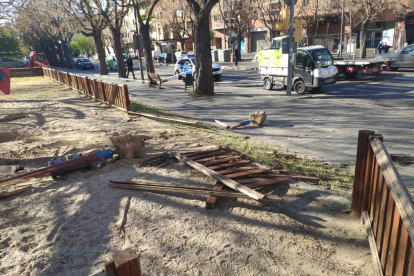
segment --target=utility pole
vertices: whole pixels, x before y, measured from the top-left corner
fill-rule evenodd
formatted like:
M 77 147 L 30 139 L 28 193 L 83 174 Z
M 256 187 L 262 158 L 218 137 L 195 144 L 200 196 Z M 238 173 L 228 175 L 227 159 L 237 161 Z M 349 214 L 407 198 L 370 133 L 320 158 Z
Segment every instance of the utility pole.
M 291 94 L 292 88 L 293 68 L 293 60 L 294 52 L 293 54 L 294 48 L 295 50 L 294 43 L 295 43 L 293 35 L 294 21 L 294 5 L 296 4 L 296 0 L 285 0 L 285 3 L 290 6 L 290 10 L 289 29 L 289 48 L 288 63 L 288 67 L 287 88 L 287 95 L 290 96 Z
M 339 47 L 338 47 L 340 51 L 339 54 L 339 58 L 342 58 L 342 54 L 343 48 L 342 50 L 343 38 L 343 29 L 344 13 L 344 0 L 342 0 L 342 5 L 341 22 L 341 28 L 340 43 Z

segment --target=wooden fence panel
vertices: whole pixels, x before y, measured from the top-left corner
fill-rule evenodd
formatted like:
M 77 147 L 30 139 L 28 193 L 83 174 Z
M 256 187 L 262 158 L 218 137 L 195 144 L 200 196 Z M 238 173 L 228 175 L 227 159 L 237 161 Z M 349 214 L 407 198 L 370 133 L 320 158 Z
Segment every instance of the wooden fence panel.
M 375 135 L 369 131 L 360 131 L 358 141 L 358 148 L 353 195 L 352 209 L 354 213 L 363 217 L 366 226 L 372 254 L 374 265 L 376 275 L 387 275 L 407 276 L 414 275 L 414 253 L 412 240 L 414 240 L 414 203 L 409 192 L 391 159 L 382 141 L 382 135 Z
M 34 67 L 32 68 L 11 68 L 9 69 L 11 77 L 25 77 L 40 76 L 44 76 L 44 72 L 42 67 Z
M 80 76 L 73 74 L 52 69 L 46 68 L 38 68 L 42 70 L 42 75 L 46 76 L 63 84 L 70 86 L 70 87 L 104 102 L 117 106 L 122 109 L 126 111 L 130 111 L 130 106 L 128 90 L 127 85 L 120 85 L 108 83 L 98 80 L 89 78 L 85 76 Z

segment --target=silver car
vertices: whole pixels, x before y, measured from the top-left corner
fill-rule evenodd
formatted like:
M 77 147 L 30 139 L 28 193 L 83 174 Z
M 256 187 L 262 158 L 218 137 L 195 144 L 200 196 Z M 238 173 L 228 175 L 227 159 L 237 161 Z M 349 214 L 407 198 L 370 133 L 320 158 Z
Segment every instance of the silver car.
M 400 68 L 414 68 L 414 44 L 412 44 L 407 46 L 401 50 L 394 52 L 387 53 L 379 55 L 375 58 L 380 59 L 391 59 L 390 64 L 391 70 L 395 71 L 399 69 Z

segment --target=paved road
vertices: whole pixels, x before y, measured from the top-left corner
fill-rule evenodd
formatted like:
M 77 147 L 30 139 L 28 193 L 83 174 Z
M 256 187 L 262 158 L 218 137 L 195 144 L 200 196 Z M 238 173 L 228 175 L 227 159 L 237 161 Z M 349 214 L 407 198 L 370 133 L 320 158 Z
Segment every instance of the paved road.
M 341 81 L 336 84 L 323 88 L 319 94 L 311 94 L 286 96 L 286 91 L 273 90 L 269 91 L 263 89 L 259 74 L 256 70 L 223 69 L 223 80 L 214 83 L 217 96 L 202 98 L 190 97 L 184 93 L 183 82 L 175 79 L 163 84 L 164 89 L 150 88 L 137 81 L 118 80 L 115 72 L 106 77 L 113 82 L 128 83 L 130 98 L 146 104 L 163 108 L 197 120 L 213 123 L 213 119 L 218 119 L 231 125 L 247 118 L 250 112 L 265 110 L 269 117 L 264 127 L 249 126 L 237 130 L 237 132 L 265 141 L 283 146 L 288 152 L 296 152 L 335 163 L 346 163 L 352 167 L 355 162 L 358 129 L 368 129 L 383 134 L 385 143 L 390 153 L 413 155 L 414 130 L 413 111 L 414 101 L 414 69 L 394 72 L 386 72 L 378 76 L 363 75 L 352 81 Z M 413 166 L 400 166 L 399 169 L 409 187 L 414 187 Z M 163 76 L 173 75 L 173 65 L 156 65 L 156 72 Z M 80 72 L 97 76 L 98 70 Z

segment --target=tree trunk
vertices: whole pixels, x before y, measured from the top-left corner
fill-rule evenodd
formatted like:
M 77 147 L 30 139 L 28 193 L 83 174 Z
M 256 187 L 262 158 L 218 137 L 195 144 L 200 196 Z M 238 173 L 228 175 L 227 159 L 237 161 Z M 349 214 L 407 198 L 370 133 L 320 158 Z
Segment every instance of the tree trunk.
M 149 32 L 149 26 L 140 23 L 139 30 L 140 28 L 140 33 L 142 36 L 142 40 L 143 44 L 146 67 L 147 73 L 153 73 L 155 72 L 153 59 L 151 49 L 151 44 Z
M 97 51 L 99 63 L 99 67 L 100 75 L 108 75 L 108 69 L 106 63 L 106 57 L 105 50 L 103 45 L 102 36 L 101 32 L 99 31 L 100 32 L 95 32 L 93 36 Z
M 204 16 L 200 16 L 196 18 L 195 24 L 196 28 L 194 33 L 195 57 L 195 96 L 210 96 L 214 95 L 214 85 L 212 71 L 212 63 L 211 50 L 210 39 L 209 20 L 203 20 Z
M 61 44 L 57 43 L 56 46 L 60 61 L 59 67 L 60 66 L 61 68 L 65 67 L 64 58 L 64 56 L 62 50 Z
M 63 43 L 63 50 L 66 62 L 65 67 L 69 69 L 73 68 L 72 67 L 72 66 L 69 53 L 68 46 L 68 41 L 66 38 L 65 41 Z
M 315 45 L 315 39 L 317 35 L 318 25 L 319 27 L 319 20 L 316 24 L 316 26 L 313 39 L 313 45 Z
M 242 36 L 242 32 L 238 32 L 240 33 L 237 33 L 237 46 L 239 50 L 238 59 L 240 62 L 241 58 L 241 46 Z
M 361 27 L 360 38 L 360 58 L 365 58 L 366 56 L 366 47 L 367 31 L 369 22 L 368 20 L 364 20 L 362 23 Z
M 180 38 L 181 47 L 181 51 L 186 51 L 184 49 L 185 39 L 182 35 Z
M 126 78 L 126 70 L 124 62 L 123 52 L 122 51 L 121 36 L 120 27 L 117 28 L 111 27 L 112 34 L 114 41 L 114 49 L 116 57 L 118 68 L 118 74 L 119 78 Z

